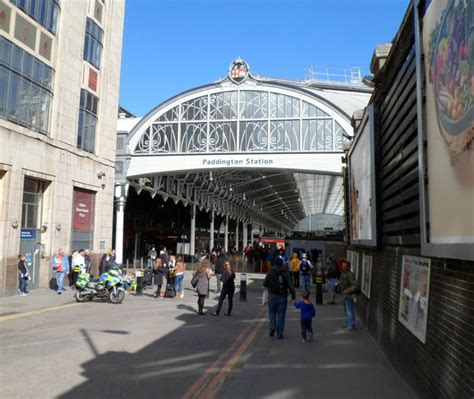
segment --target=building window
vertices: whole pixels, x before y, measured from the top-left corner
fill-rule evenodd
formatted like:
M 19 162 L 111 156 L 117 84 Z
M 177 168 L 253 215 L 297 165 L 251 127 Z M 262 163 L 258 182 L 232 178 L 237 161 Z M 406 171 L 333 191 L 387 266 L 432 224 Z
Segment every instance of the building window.
M 72 234 L 72 242 L 71 249 L 91 249 L 93 246 L 93 240 L 95 200 L 95 194 L 94 192 L 74 187 L 73 192 L 72 227 L 73 225 Z
M 54 74 L 53 69 L 11 42 L 0 36 L 0 117 L 11 121 L 42 133 L 47 134 L 49 130 Z
M 79 120 L 77 143 L 77 147 L 89 152 L 94 153 L 95 147 L 95 140 L 97 124 L 98 102 L 98 98 L 86 90 L 81 89 L 80 101 Z
M 43 187 L 43 182 L 29 178 L 25 178 L 24 185 L 21 228 L 30 229 L 39 229 L 42 221 L 42 209 Z
M 84 50 L 84 59 L 98 69 L 100 68 L 101 55 L 103 46 L 103 31 L 91 18 L 87 18 L 86 26 L 86 30 Z
M 122 150 L 124 147 L 124 138 L 122 137 L 118 137 L 117 140 L 117 148 L 115 149 L 119 150 Z
M 57 26 L 57 22 L 59 11 L 59 0 L 12 0 L 10 1 L 23 11 L 29 16 L 35 20 L 42 26 L 54 34 L 56 33 Z

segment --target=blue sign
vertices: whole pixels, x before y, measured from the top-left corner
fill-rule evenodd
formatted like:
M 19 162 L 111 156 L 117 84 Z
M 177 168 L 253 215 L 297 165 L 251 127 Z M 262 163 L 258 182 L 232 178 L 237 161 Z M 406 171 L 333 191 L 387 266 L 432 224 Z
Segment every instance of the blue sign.
M 36 238 L 36 230 L 34 229 L 21 229 L 21 234 L 20 236 L 21 240 L 35 240 Z

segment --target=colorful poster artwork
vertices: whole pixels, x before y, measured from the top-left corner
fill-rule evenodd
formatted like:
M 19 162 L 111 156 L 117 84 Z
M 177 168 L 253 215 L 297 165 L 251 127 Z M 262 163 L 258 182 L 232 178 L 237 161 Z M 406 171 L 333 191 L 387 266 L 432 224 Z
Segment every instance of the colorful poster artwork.
M 372 240 L 372 234 L 371 191 L 371 162 L 370 127 L 370 123 L 366 123 L 363 129 L 359 134 L 359 137 L 355 147 L 350 155 L 350 190 L 351 212 L 351 234 L 353 240 Z
M 472 23 L 473 9 L 472 0 L 440 0 L 431 2 L 426 11 L 423 19 L 422 40 L 423 51 L 425 55 L 426 89 L 426 120 L 428 191 L 430 234 L 428 241 L 434 244 L 474 244 L 474 66 L 474 31 Z
M 362 275 L 361 290 L 364 295 L 368 298 L 370 298 L 371 282 L 372 259 L 372 256 L 369 256 L 364 254 L 362 258 Z
M 426 334 L 428 311 L 429 281 L 430 279 L 430 259 L 410 256 L 403 256 L 402 266 L 399 311 L 399 321 L 421 341 L 425 344 L 426 338 Z

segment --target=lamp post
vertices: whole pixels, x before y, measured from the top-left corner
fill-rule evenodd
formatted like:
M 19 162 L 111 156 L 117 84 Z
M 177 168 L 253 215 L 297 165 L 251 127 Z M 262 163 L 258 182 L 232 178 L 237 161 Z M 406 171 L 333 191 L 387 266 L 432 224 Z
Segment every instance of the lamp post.
M 184 261 L 185 249 L 185 242 L 187 238 L 187 235 L 186 234 L 182 234 L 181 236 L 182 244 L 182 251 L 183 259 Z

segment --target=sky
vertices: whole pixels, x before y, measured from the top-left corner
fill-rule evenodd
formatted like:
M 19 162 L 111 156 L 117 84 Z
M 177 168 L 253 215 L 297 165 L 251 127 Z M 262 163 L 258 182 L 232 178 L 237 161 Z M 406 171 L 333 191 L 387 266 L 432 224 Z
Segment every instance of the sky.
M 272 77 L 303 80 L 307 66 L 314 66 L 349 69 L 353 67 L 360 67 L 364 74 L 369 74 L 371 58 L 376 45 L 392 41 L 398 30 L 408 7 L 410 0 L 137 0 L 127 0 L 125 18 L 121 76 L 120 105 L 137 116 L 142 116 L 167 99 L 189 89 L 213 82 L 226 76 L 230 64 L 239 56 L 249 63 L 251 73 Z

